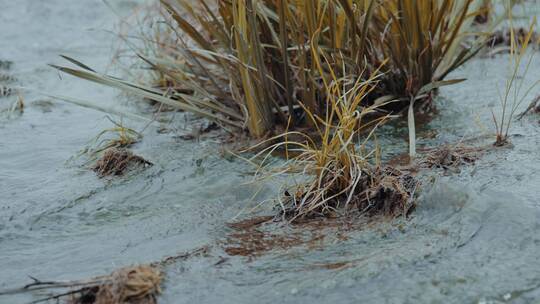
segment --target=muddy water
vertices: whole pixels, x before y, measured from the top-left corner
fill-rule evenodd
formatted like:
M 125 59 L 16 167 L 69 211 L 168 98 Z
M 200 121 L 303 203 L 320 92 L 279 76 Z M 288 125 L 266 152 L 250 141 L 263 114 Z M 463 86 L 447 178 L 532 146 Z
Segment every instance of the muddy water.
M 102 274 L 122 266 L 153 261 L 208 245 L 208 254 L 177 261 L 166 266 L 167 277 L 162 303 L 249 303 L 297 303 L 319 302 L 370 303 L 535 303 L 540 301 L 540 174 L 540 117 L 532 115 L 514 124 L 510 132 L 514 147 L 489 151 L 474 165 L 449 174 L 443 174 L 424 186 L 416 213 L 410 220 L 378 224 L 342 233 L 330 228 L 322 230 L 325 237 L 316 243 L 276 249 L 256 258 L 228 255 L 219 242 L 231 231 L 224 225 L 245 208 L 277 193 L 274 185 L 248 184 L 250 168 L 242 161 L 221 159 L 219 141 L 210 139 L 196 142 L 178 140 L 176 136 L 182 132 L 182 118 L 167 127 L 173 132 L 162 134 L 155 125 L 147 129 L 143 141 L 134 147 L 134 151 L 154 163 L 154 167 L 112 180 L 101 180 L 92 172 L 66 161 L 76 154 L 100 131 L 111 126 L 102 113 L 58 102 L 28 91 L 24 96 L 26 106 L 23 115 L 2 115 L 0 121 L 0 290 L 29 282 L 28 275 L 45 279 L 70 279 Z M 58 94 L 80 97 L 134 111 L 117 92 L 56 73 L 45 64 L 61 62 L 57 54 L 66 54 L 80 59 L 101 70 L 108 70 L 115 39 L 104 30 L 111 30 L 117 18 L 100 0 L 0 1 L 0 60 L 14 61 L 10 74 L 18 79 L 17 85 Z M 499 113 L 497 87 L 503 84 L 507 56 L 489 59 L 477 59 L 453 74 L 455 78 L 468 77 L 468 81 L 442 90 L 438 99 L 439 115 L 419 131 L 420 145 L 436 145 L 492 133 L 491 108 Z M 388 157 L 406 151 L 406 129 L 399 123 L 382 129 L 379 135 L 387 150 Z M 126 0 L 111 2 L 121 16 L 127 14 L 138 2 Z M 0 297 L 0 303 L 24 303 L 42 296 L 34 295 Z M 540 73 L 537 60 L 525 81 L 530 84 Z M 8 107 L 17 97 L 0 97 L 0 110 Z M 129 127 L 142 130 L 145 123 L 126 121 Z M 295 228 L 279 228 L 294 234 Z M 484 145 L 492 137 L 475 143 Z

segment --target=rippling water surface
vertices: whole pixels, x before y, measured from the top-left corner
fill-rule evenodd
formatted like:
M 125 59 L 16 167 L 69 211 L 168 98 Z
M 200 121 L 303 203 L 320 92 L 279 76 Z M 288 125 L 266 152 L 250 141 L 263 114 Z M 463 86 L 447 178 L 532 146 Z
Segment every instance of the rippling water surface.
M 122 266 L 159 260 L 164 257 L 208 245 L 208 254 L 169 264 L 162 303 L 254 303 L 327 303 L 533 303 L 540 300 L 540 151 L 540 116 L 529 115 L 510 129 L 513 147 L 490 150 L 474 165 L 449 174 L 443 174 L 425 185 L 416 211 L 411 219 L 379 224 L 343 232 L 333 228 L 322 229 L 323 238 L 314 243 L 273 250 L 255 258 L 228 255 L 221 244 L 231 230 L 224 225 L 245 208 L 277 193 L 274 185 L 249 184 L 249 166 L 240 160 L 228 160 L 221 157 L 219 143 L 210 139 L 197 142 L 177 140 L 175 132 L 162 134 L 153 126 L 146 130 L 144 140 L 134 147 L 133 151 L 156 164 L 149 169 L 112 180 L 99 180 L 94 173 L 67 162 L 97 134 L 111 125 L 102 113 L 55 101 L 35 93 L 26 93 L 24 114 L 17 116 L 0 114 L 0 290 L 29 282 L 28 275 L 45 279 L 74 279 L 107 273 Z M 78 58 L 101 70 L 108 69 L 116 38 L 109 32 L 119 18 L 99 0 L 0 1 L 0 60 L 14 61 L 10 74 L 18 79 L 18 85 L 41 91 L 89 99 L 105 105 L 127 106 L 118 92 L 59 74 L 45 64 L 61 62 L 57 55 L 64 54 Z M 468 81 L 442 90 L 437 102 L 440 114 L 419 131 L 420 143 L 433 146 L 492 133 L 491 108 L 499 112 L 497 87 L 504 83 L 507 57 L 503 55 L 492 59 L 478 58 L 453 74 L 455 78 L 467 77 Z M 406 126 L 398 123 L 383 128 L 379 133 L 389 158 L 406 150 Z M 125 17 L 138 1 L 110 1 L 118 14 Z M 0 303 L 25 303 L 40 295 L 0 297 Z M 536 60 L 524 82 L 531 83 L 540 73 L 540 66 Z M 16 97 L 1 97 L 0 109 L 6 109 Z M 144 123 L 126 121 L 130 127 L 142 130 Z M 299 228 L 277 227 L 294 235 Z

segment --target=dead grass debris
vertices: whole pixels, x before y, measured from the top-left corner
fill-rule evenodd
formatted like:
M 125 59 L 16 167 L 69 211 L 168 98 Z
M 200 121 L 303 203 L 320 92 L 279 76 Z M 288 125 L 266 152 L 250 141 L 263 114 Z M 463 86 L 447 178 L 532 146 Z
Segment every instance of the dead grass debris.
M 121 268 L 108 275 L 100 276 L 85 280 L 63 281 L 43 281 L 33 278 L 34 282 L 21 288 L 5 291 L 1 291 L 0 295 L 4 295 L 31 292 L 39 290 L 43 290 L 52 292 L 50 296 L 37 300 L 31 303 L 42 303 L 55 300 L 59 303 L 61 302 L 72 304 L 157 304 L 157 298 L 161 291 L 161 285 L 163 276 L 161 272 L 158 268 L 146 265 L 140 265 Z
M 421 156 L 418 160 L 418 164 L 420 168 L 426 168 L 430 169 L 434 168 L 449 169 L 454 169 L 464 165 L 473 164 L 478 160 L 484 149 L 481 147 L 476 147 L 457 144 L 459 145 L 445 145 L 435 148 L 422 149 Z
M 95 164 L 92 169 L 101 177 L 112 176 L 117 176 L 122 175 L 127 172 L 130 168 L 143 166 L 142 167 L 152 166 L 152 163 L 137 155 L 135 155 L 130 151 L 126 149 L 116 148 L 111 148 L 106 150 L 102 157 Z

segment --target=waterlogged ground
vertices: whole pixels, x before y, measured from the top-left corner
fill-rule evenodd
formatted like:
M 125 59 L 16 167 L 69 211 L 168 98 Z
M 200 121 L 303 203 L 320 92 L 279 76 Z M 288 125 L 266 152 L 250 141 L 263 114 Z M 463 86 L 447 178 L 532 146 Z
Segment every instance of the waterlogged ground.
M 257 257 L 233 256 L 235 246 L 224 241 L 234 231 L 224 225 L 244 209 L 277 194 L 275 185 L 248 184 L 251 168 L 242 161 L 222 158 L 219 140 L 184 141 L 177 137 L 184 132 L 181 116 L 171 125 L 148 127 L 143 140 L 132 149 L 156 165 L 148 169 L 110 180 L 99 179 L 94 173 L 68 161 L 96 135 L 111 124 L 102 113 L 59 102 L 33 92 L 26 92 L 24 113 L 8 112 L 17 96 L 0 97 L 0 173 L 0 290 L 29 283 L 28 275 L 43 279 L 75 279 L 104 274 L 122 266 L 151 262 L 204 247 L 204 253 L 174 260 L 167 264 L 162 303 L 327 303 L 538 303 L 540 299 L 540 145 L 540 116 L 531 115 L 513 124 L 510 134 L 513 147 L 487 151 L 475 165 L 440 174 L 424 185 L 417 209 L 411 219 L 386 223 L 329 227 L 281 227 L 277 224 L 268 226 L 289 237 L 267 252 L 256 252 Z M 115 40 L 109 32 L 118 18 L 99 0 L 0 1 L 0 59 L 15 62 L 8 73 L 18 80 L 10 86 L 22 86 L 45 92 L 79 97 L 134 111 L 117 92 L 57 73 L 45 64 L 59 62 L 58 53 L 73 56 L 102 71 L 108 68 Z M 503 86 L 508 58 L 503 56 L 476 59 L 452 76 L 470 78 L 467 82 L 443 89 L 437 102 L 440 113 L 428 126 L 419 130 L 420 144 L 435 146 L 465 138 L 488 136 L 473 143 L 483 145 L 492 140 L 491 108 L 499 114 L 497 87 Z M 406 151 L 406 131 L 401 124 L 383 127 L 379 135 L 389 158 Z M 119 16 L 125 16 L 138 2 L 130 0 L 111 1 Z M 44 295 L 0 296 L 0 303 L 26 303 Z M 524 82 L 530 83 L 540 76 L 540 66 L 536 60 Z M 128 126 L 140 130 L 146 123 L 123 120 Z M 165 126 L 170 132 L 157 132 Z

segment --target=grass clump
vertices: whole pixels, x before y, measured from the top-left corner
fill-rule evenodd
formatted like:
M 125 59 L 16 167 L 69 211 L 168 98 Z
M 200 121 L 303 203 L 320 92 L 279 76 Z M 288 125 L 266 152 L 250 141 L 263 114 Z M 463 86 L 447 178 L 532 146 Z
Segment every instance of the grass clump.
M 160 287 L 162 276 L 160 272 L 149 266 L 142 266 L 122 268 L 113 272 L 110 276 L 103 278 L 99 285 L 95 286 L 87 287 L 77 296 L 73 297 L 69 303 L 76 304 L 90 303 L 95 304 L 122 304 L 126 303 L 149 304 L 157 304 L 157 296 L 161 291 Z
M 133 145 L 142 139 L 142 134 L 135 130 L 124 125 L 122 121 L 118 122 L 113 120 L 109 117 L 106 118 L 115 126 L 106 129 L 102 131 L 90 141 L 86 148 L 79 152 L 75 158 L 83 156 L 87 158 L 83 164 L 88 166 L 101 177 L 122 175 L 131 168 L 140 166 L 145 167 L 153 165 L 152 163 L 139 156 L 133 154 L 129 149 Z
M 72 58 L 67 58 L 76 68 L 55 66 L 60 70 L 82 78 L 118 88 L 164 104 L 208 118 L 229 130 L 247 130 L 252 137 L 259 138 L 287 127 L 314 127 L 308 113 L 325 115 L 327 94 L 321 79 L 330 75 L 332 70 L 340 77 L 355 79 L 378 70 L 382 62 L 388 60 L 378 86 L 366 98 L 366 105 L 385 105 L 385 111 L 400 111 L 411 104 L 411 98 L 426 95 L 441 85 L 452 83 L 443 81 L 450 72 L 472 57 L 480 46 L 473 45 L 463 46 L 467 38 L 468 25 L 477 13 L 477 0 L 432 0 L 424 1 L 402 0 L 330 0 L 326 1 L 252 0 L 214 1 L 161 0 L 165 15 L 164 20 L 173 30 L 169 32 L 174 38 L 157 37 L 158 43 L 146 44 L 161 49 L 141 51 L 139 55 L 159 76 L 161 89 L 133 83 L 99 73 Z M 312 50 L 324 50 L 330 60 L 320 69 L 314 64 L 322 57 L 322 52 Z M 346 66 L 347 75 L 343 74 L 342 66 Z
M 143 135 L 137 131 L 124 125 L 123 120 L 115 121 L 107 115 L 107 119 L 114 125 L 112 127 L 104 129 L 91 139 L 84 149 L 83 149 L 73 158 L 78 158 L 84 155 L 87 159 L 84 164 L 86 164 L 93 162 L 102 157 L 105 152 L 112 149 L 126 149 L 137 143 L 142 139 Z
M 370 50 L 367 55 L 368 62 L 379 62 L 384 59 L 389 59 L 388 63 L 383 69 L 384 75 L 376 92 L 375 96 L 383 100 L 393 100 L 385 107 L 390 111 L 399 112 L 408 108 L 407 115 L 409 131 L 409 154 L 412 159 L 416 156 L 416 137 L 414 112 L 418 108 L 428 108 L 432 106 L 433 92 L 442 86 L 456 83 L 465 79 L 446 80 L 447 76 L 474 56 L 485 44 L 483 35 L 473 39 L 467 32 L 474 30 L 470 27 L 476 17 L 482 12 L 481 1 L 471 0 L 418 1 L 410 0 L 387 0 L 379 3 L 372 17 L 372 32 L 370 36 Z
M 157 297 L 161 292 L 162 274 L 157 268 L 146 265 L 121 268 L 108 275 L 100 276 L 85 280 L 65 281 L 43 281 L 33 278 L 34 282 L 27 285 L 21 288 L 7 291 L 0 291 L 0 295 L 32 292 L 38 290 L 57 291 L 52 293 L 48 297 L 31 302 L 34 303 L 48 303 L 52 301 L 60 302 L 62 299 L 65 303 L 76 304 L 157 304 Z
M 109 148 L 105 151 L 103 155 L 96 163 L 92 168 L 98 175 L 102 177 L 109 176 L 114 176 L 123 175 L 130 167 L 139 166 L 151 166 L 152 163 L 139 156 L 135 155 L 130 151 L 126 149 Z
M 317 132 L 310 134 L 294 131 L 287 132 L 280 136 L 284 137 L 283 141 L 259 152 L 255 157 L 272 152 L 282 146 L 286 148 L 287 163 L 277 171 L 302 173 L 308 177 L 308 181 L 284 192 L 286 196 L 280 200 L 284 217 L 291 221 L 303 218 L 322 216 L 336 216 L 351 212 L 372 215 L 406 215 L 412 206 L 413 179 L 396 170 L 381 167 L 377 148 L 365 153 L 367 140 L 371 138 L 376 127 L 388 117 L 366 122 L 365 117 L 376 110 L 376 106 L 364 106 L 367 97 L 375 88 L 379 76 L 372 76 L 366 80 L 346 78 L 340 78 L 333 72 L 330 77 L 321 79 L 327 93 L 327 108 L 323 117 L 305 110 Z M 317 59 L 315 63 L 318 69 L 323 69 L 323 64 Z
M 91 158 L 94 158 L 107 150 L 117 148 L 117 149 L 128 148 L 142 139 L 142 134 L 131 128 L 125 126 L 122 121 L 118 122 L 108 117 L 107 118 L 114 126 L 101 131 L 97 136 L 92 139 L 88 146 L 82 153 L 89 154 Z
M 319 45 L 319 40 L 326 41 L 329 34 L 333 37 L 334 47 L 346 49 L 350 39 L 337 38 L 347 35 L 346 14 L 336 1 L 311 1 L 303 3 L 289 0 L 273 1 L 240 0 L 236 1 L 202 1 L 162 0 L 167 20 L 173 20 L 170 25 L 179 33 L 175 45 L 168 48 L 169 52 L 162 53 L 160 58 L 141 57 L 155 70 L 165 75 L 181 88 L 174 86 L 166 97 L 162 91 L 126 82 L 96 72 L 76 60 L 68 59 L 79 68 L 56 67 L 63 71 L 86 79 L 117 87 L 159 102 L 212 119 L 226 128 L 245 129 L 254 137 L 261 137 L 275 130 L 276 126 L 284 126 L 289 120 L 297 124 L 302 112 L 301 101 L 312 113 L 318 113 L 323 108 L 324 92 L 321 88 L 319 71 L 313 68 L 313 60 L 310 45 Z M 321 27 L 331 26 L 331 33 L 313 36 Z M 354 50 L 360 47 L 355 36 Z
M 468 31 L 472 31 L 471 25 L 474 17 L 481 13 L 480 1 L 466 0 L 423 1 L 397 0 L 381 1 L 373 14 L 370 56 L 375 57 L 367 60 L 374 62 L 388 58 L 389 62 L 383 69 L 384 75 L 377 90 L 380 95 L 391 95 L 397 98 L 402 98 L 402 104 L 391 103 L 398 110 L 408 106 L 411 97 L 417 97 L 421 93 L 428 93 L 442 85 L 454 83 L 454 81 L 443 82 L 450 72 L 462 65 L 476 54 L 482 46 L 479 42 L 480 38 L 472 39 Z

